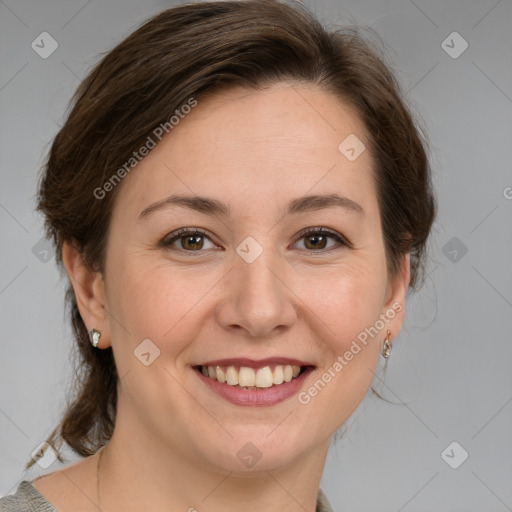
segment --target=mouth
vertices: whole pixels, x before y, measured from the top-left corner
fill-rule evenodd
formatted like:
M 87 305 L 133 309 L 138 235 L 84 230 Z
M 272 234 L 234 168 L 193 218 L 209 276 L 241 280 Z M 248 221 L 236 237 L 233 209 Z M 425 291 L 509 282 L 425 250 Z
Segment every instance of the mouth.
M 208 392 L 238 406 L 260 407 L 276 405 L 294 396 L 304 387 L 309 376 L 316 368 L 312 363 L 295 359 L 280 357 L 274 357 L 256 361 L 248 358 L 224 359 L 205 362 L 201 364 L 189 366 L 205 386 Z
M 256 369 L 249 366 L 225 366 L 217 365 L 213 366 L 205 365 L 199 365 L 194 368 L 201 372 L 204 376 L 230 386 L 234 386 L 244 389 L 263 389 L 277 386 L 295 379 L 305 372 L 310 366 L 288 365 L 280 365 L 266 366 Z

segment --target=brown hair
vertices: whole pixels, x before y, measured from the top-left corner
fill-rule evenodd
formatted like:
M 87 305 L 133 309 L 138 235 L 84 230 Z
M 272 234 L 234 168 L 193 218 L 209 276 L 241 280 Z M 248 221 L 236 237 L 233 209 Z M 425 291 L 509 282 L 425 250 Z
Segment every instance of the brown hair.
M 150 19 L 107 54 L 90 72 L 77 89 L 66 121 L 54 139 L 46 161 L 39 189 L 38 208 L 45 216 L 45 228 L 55 245 L 57 262 L 62 271 L 62 246 L 65 241 L 73 244 L 82 254 L 85 264 L 91 269 L 102 271 L 105 258 L 104 250 L 112 209 L 119 186 L 98 200 L 93 191 L 103 186 L 162 123 L 166 123 L 173 112 L 188 101 L 232 84 L 258 89 L 286 80 L 315 85 L 333 93 L 353 108 L 365 124 L 374 161 L 379 203 L 389 274 L 398 272 L 401 255 L 411 252 L 411 288 L 419 283 L 424 263 L 426 242 L 436 210 L 424 140 L 401 96 L 397 82 L 373 43 L 361 37 L 355 28 L 343 28 L 327 31 L 303 5 L 292 5 L 275 0 L 247 0 L 197 3 L 168 9 Z M 78 350 L 74 396 L 67 406 L 62 420 L 46 440 L 57 450 L 59 460 L 63 462 L 58 449 L 63 440 L 78 454 L 84 457 L 92 455 L 111 438 L 116 416 L 118 376 L 111 348 L 99 350 L 91 346 L 86 328 L 78 310 L 73 290 L 69 285 L 66 297 Z

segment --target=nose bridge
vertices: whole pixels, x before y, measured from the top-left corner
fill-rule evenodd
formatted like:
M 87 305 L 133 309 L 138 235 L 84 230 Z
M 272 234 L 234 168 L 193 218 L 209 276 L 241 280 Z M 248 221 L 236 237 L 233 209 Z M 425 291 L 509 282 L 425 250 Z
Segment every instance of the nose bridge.
M 257 248 L 251 246 L 251 241 L 245 243 L 245 247 L 240 246 L 237 250 L 239 257 L 235 265 L 236 278 L 239 283 L 238 292 L 239 299 L 253 304 L 254 309 L 262 309 L 262 310 L 274 308 L 281 300 L 282 290 L 278 289 L 283 285 L 276 277 L 275 273 L 279 272 L 279 265 L 278 260 L 270 248 L 262 249 L 256 253 Z M 255 259 L 246 259 L 243 254 L 239 255 L 247 246 Z
M 242 295 L 251 298 L 258 299 L 262 302 L 267 302 L 272 303 L 280 294 L 278 288 L 282 285 L 281 281 L 277 279 L 276 274 L 278 274 L 280 265 L 277 262 L 275 257 L 270 254 L 270 250 L 266 250 L 252 262 L 248 262 L 240 258 L 235 267 L 235 272 L 240 283 Z
M 224 309 L 223 322 L 225 327 L 237 325 L 244 328 L 254 336 L 262 336 L 268 334 L 277 327 L 291 324 L 296 316 L 291 299 L 291 295 L 283 276 L 285 264 L 281 262 L 278 255 L 270 249 L 264 248 L 254 240 L 245 239 L 237 248 L 237 253 L 234 258 L 230 287 L 232 292 L 228 306 Z

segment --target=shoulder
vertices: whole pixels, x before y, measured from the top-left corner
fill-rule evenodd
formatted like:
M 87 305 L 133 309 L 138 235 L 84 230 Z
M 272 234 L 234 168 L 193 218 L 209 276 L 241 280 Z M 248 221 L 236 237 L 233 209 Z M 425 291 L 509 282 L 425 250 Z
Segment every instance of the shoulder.
M 44 498 L 34 487 L 31 482 L 24 480 L 18 485 L 16 493 L 0 499 L 0 512 L 57 512 L 53 505 Z
M 16 493 L 0 499 L 0 512 L 83 512 L 98 511 L 95 503 L 90 497 L 95 497 L 96 485 L 94 466 L 94 461 L 91 457 L 67 467 L 39 477 L 31 481 L 23 480 L 18 486 Z

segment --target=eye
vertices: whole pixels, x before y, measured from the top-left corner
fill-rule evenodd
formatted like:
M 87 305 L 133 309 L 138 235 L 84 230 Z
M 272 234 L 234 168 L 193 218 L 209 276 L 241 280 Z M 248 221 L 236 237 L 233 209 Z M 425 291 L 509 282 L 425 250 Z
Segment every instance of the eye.
M 216 247 L 206 234 L 202 231 L 196 228 L 182 228 L 176 232 L 172 233 L 162 241 L 162 246 L 173 249 L 181 250 L 189 252 L 199 252 L 203 249 L 210 249 Z M 208 242 L 210 245 L 208 248 Z
M 182 228 L 164 238 L 160 244 L 164 247 L 173 250 L 179 250 L 189 252 L 203 252 L 202 249 L 214 249 L 216 246 L 205 232 L 197 228 Z M 298 248 L 309 250 L 309 252 L 319 252 L 328 251 L 334 249 L 338 246 L 351 247 L 351 244 L 341 235 L 333 231 L 320 227 L 310 228 L 299 233 L 298 240 L 295 244 L 303 242 L 303 247 Z
M 299 239 L 298 243 L 303 240 L 303 248 L 310 250 L 314 252 L 325 250 L 330 250 L 338 246 L 350 247 L 351 245 L 346 239 L 339 234 L 325 228 L 320 227 L 318 228 L 309 228 L 299 234 Z

